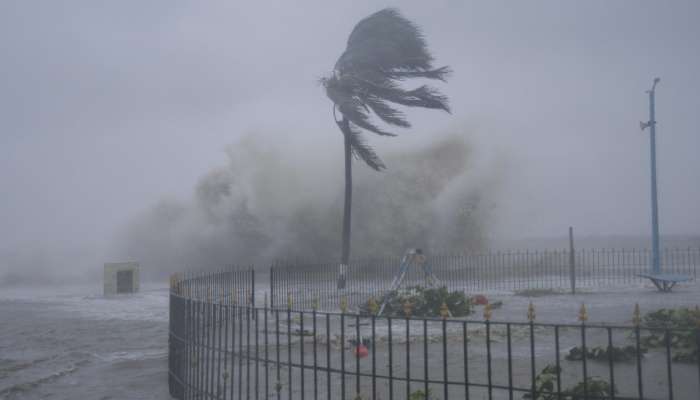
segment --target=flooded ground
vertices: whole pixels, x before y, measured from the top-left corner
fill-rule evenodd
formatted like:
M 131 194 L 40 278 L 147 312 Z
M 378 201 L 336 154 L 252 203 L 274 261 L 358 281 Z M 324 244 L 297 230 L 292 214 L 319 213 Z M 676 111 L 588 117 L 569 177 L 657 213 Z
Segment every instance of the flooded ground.
M 141 293 L 131 296 L 102 297 L 100 285 L 51 288 L 37 288 L 1 289 L 0 294 L 0 388 L 0 399 L 170 399 L 167 389 L 167 355 L 168 293 L 165 286 L 146 285 Z
M 102 297 L 100 286 L 4 289 L 0 294 L 0 399 L 168 399 L 167 372 L 168 291 L 165 286 L 144 285 L 142 292 L 132 296 Z M 534 303 L 538 322 L 576 323 L 580 305 L 586 303 L 591 323 L 630 324 L 635 303 L 645 312 L 667 307 L 700 305 L 700 286 L 681 285 L 671 293 L 660 293 L 646 284 L 573 295 L 544 293 L 531 297 L 504 292 L 486 294 L 493 301 L 503 301 L 503 306 L 493 312 L 493 321 L 525 321 L 529 301 Z M 470 332 L 469 374 L 476 380 L 483 381 L 487 378 L 483 327 L 474 326 Z M 513 380 L 526 388 L 530 369 L 527 331 L 514 330 L 513 350 L 516 357 Z M 645 377 L 649 377 L 648 389 L 658 398 L 663 398 L 662 388 L 665 384 L 664 354 L 653 352 L 644 359 Z M 440 322 L 429 326 L 429 377 L 440 380 L 444 376 Z M 494 382 L 501 385 L 507 383 L 507 350 L 502 327 L 494 327 L 495 340 L 492 347 Z M 449 328 L 447 368 L 448 378 L 458 381 L 463 373 L 460 327 Z M 678 398 L 697 390 L 696 367 L 674 363 Z M 415 340 L 410 344 L 413 357 L 411 375 L 420 379 L 424 374 L 422 327 L 415 323 Z M 387 374 L 388 343 L 386 339 L 387 327 L 377 325 L 376 365 L 379 372 Z M 552 331 L 537 332 L 537 370 L 551 361 Z M 405 357 L 405 340 L 401 338 L 403 320 L 391 329 L 399 335 L 392 353 L 396 364 Z M 634 363 L 616 366 L 615 372 L 620 382 L 627 384 L 635 379 Z M 398 379 L 394 382 L 396 395 L 407 389 L 401 378 L 407 373 L 400 366 L 391 371 Z M 318 360 L 325 360 L 325 326 L 319 325 Z M 572 362 L 565 365 L 566 380 L 573 383 L 581 364 Z M 578 336 L 573 332 L 562 335 L 562 352 L 577 343 Z M 305 338 L 304 363 L 312 364 L 312 339 Z M 591 363 L 591 374 L 607 376 L 606 365 Z M 297 336 L 291 346 L 292 359 L 300 359 L 301 347 Z M 338 366 L 341 351 L 337 343 L 331 350 L 331 364 Z M 360 382 L 363 392 L 371 393 L 372 378 L 363 377 Z M 358 364 L 346 348 L 346 366 L 351 372 Z M 309 369 L 305 375 L 306 391 L 313 390 L 313 372 Z M 301 377 L 297 371 L 292 376 L 293 392 L 298 394 Z M 371 372 L 371 356 L 360 362 L 361 372 Z M 347 394 L 352 394 L 356 383 L 353 377 L 346 377 Z M 378 392 L 386 394 L 389 380 L 378 379 Z M 463 389 L 456 385 L 450 388 L 450 397 L 463 395 Z M 319 394 L 326 390 L 324 373 L 318 376 Z M 279 381 L 286 391 L 288 376 L 282 368 Z M 271 388 L 276 379 L 276 368 L 268 369 Z M 603 344 L 605 337 L 593 335 L 590 343 Z M 262 282 L 255 296 L 262 298 L 267 285 Z M 338 392 L 339 377 L 333 376 L 333 394 Z M 281 330 L 286 329 L 286 312 L 281 312 Z M 368 325 L 363 324 L 360 331 L 364 337 L 370 334 Z M 472 399 L 487 394 L 475 387 Z M 353 321 L 348 321 L 348 336 L 354 335 Z M 616 336 L 616 344 L 628 340 L 622 333 Z M 310 314 L 305 319 L 305 330 L 311 327 Z M 289 351 L 283 342 L 282 360 Z M 261 366 L 259 380 L 263 382 L 265 370 Z M 480 309 L 471 317 L 481 319 Z M 331 329 L 336 332 L 339 325 L 335 321 Z M 298 318 L 291 327 L 298 329 Z M 507 394 L 501 390 L 495 397 Z M 269 356 L 274 359 L 274 347 Z

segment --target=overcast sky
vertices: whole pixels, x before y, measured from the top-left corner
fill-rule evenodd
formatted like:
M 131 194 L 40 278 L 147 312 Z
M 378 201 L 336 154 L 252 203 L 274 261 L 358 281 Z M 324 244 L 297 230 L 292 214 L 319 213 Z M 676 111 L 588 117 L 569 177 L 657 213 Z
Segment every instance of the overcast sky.
M 114 236 L 132 217 L 164 197 L 189 198 L 198 178 L 226 160 L 223 148 L 249 133 L 264 132 L 292 149 L 339 159 L 342 154 L 341 139 L 330 115 L 331 105 L 316 80 L 330 72 L 356 21 L 388 5 L 398 6 L 406 17 L 421 25 L 439 65 L 451 65 L 455 75 L 443 89 L 452 101 L 453 115 L 411 109 L 409 115 L 415 125 L 398 138 L 371 140 L 383 151 L 419 144 L 442 132 L 468 127 L 480 156 L 504 160 L 509 169 L 499 225 L 493 231 L 513 237 L 560 235 L 572 224 L 583 234 L 646 234 L 649 230 L 649 133 L 639 131 L 639 121 L 648 119 L 647 91 L 656 75 L 662 78 L 657 90 L 660 214 L 662 233 L 695 234 L 700 232 L 700 72 L 700 1 L 587 1 L 473 2 L 463 1 L 382 3 L 369 1 L 244 2 L 240 1 L 51 1 L 3 0 L 0 4 L 0 250 L 26 246 L 108 249 Z

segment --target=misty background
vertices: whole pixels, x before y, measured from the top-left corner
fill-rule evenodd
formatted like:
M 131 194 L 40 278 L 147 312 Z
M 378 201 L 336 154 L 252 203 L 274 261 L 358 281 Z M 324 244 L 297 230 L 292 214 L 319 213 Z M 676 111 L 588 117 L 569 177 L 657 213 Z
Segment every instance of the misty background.
M 152 1 L 94 2 L 88 1 L 36 2 L 13 0 L 0 2 L 0 285 L 39 280 L 97 279 L 105 261 L 139 260 L 146 276 L 156 277 L 185 268 L 256 262 L 283 255 L 338 256 L 342 210 L 342 141 L 318 78 L 330 74 L 353 26 L 365 16 L 392 4 L 422 27 L 438 66 L 449 65 L 456 72 L 441 89 L 451 100 L 453 115 L 408 110 L 413 127 L 394 138 L 367 137 L 387 163 L 388 171 L 378 174 L 355 162 L 353 254 L 399 253 L 409 246 L 472 250 L 513 246 L 560 245 L 569 225 L 592 246 L 645 246 L 649 230 L 649 131 L 640 132 L 638 122 L 649 118 L 646 91 L 656 75 L 662 77 L 657 92 L 660 225 L 663 240 L 682 245 L 700 245 L 700 137 L 696 115 L 700 101 L 700 53 L 698 49 L 700 4 L 695 1 L 556 2 L 370 2 L 208 2 Z

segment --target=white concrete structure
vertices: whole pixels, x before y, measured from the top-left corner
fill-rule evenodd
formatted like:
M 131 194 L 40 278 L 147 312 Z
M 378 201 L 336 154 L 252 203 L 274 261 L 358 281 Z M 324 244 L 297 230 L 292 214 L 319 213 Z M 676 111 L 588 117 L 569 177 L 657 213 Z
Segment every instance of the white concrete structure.
M 104 263 L 104 295 L 111 295 L 125 293 L 134 293 L 139 291 L 139 264 L 135 262 L 124 262 L 120 263 Z

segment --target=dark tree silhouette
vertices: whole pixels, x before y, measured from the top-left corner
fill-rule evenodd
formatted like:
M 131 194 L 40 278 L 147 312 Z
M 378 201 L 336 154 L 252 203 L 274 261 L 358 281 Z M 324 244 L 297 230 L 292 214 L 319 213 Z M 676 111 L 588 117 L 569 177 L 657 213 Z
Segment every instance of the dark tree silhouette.
M 345 177 L 345 190 L 342 241 L 342 254 L 338 287 L 343 288 L 345 284 L 345 271 L 350 255 L 352 183 L 352 158 L 360 159 L 373 169 L 379 172 L 387 167 L 363 138 L 362 132 L 367 131 L 384 136 L 396 136 L 374 124 L 369 117 L 373 114 L 386 124 L 404 128 L 411 127 L 404 113 L 394 108 L 394 104 L 405 106 L 444 110 L 450 112 L 447 97 L 432 87 L 423 85 L 413 89 L 406 89 L 400 84 L 410 78 L 435 79 L 445 81 L 450 71 L 449 67 L 432 68 L 433 59 L 428 50 L 426 42 L 419 27 L 402 16 L 397 9 L 387 8 L 366 17 L 357 24 L 349 36 L 346 49 L 337 61 L 330 77 L 320 79 L 334 105 L 333 112 L 336 122 L 344 137 Z

